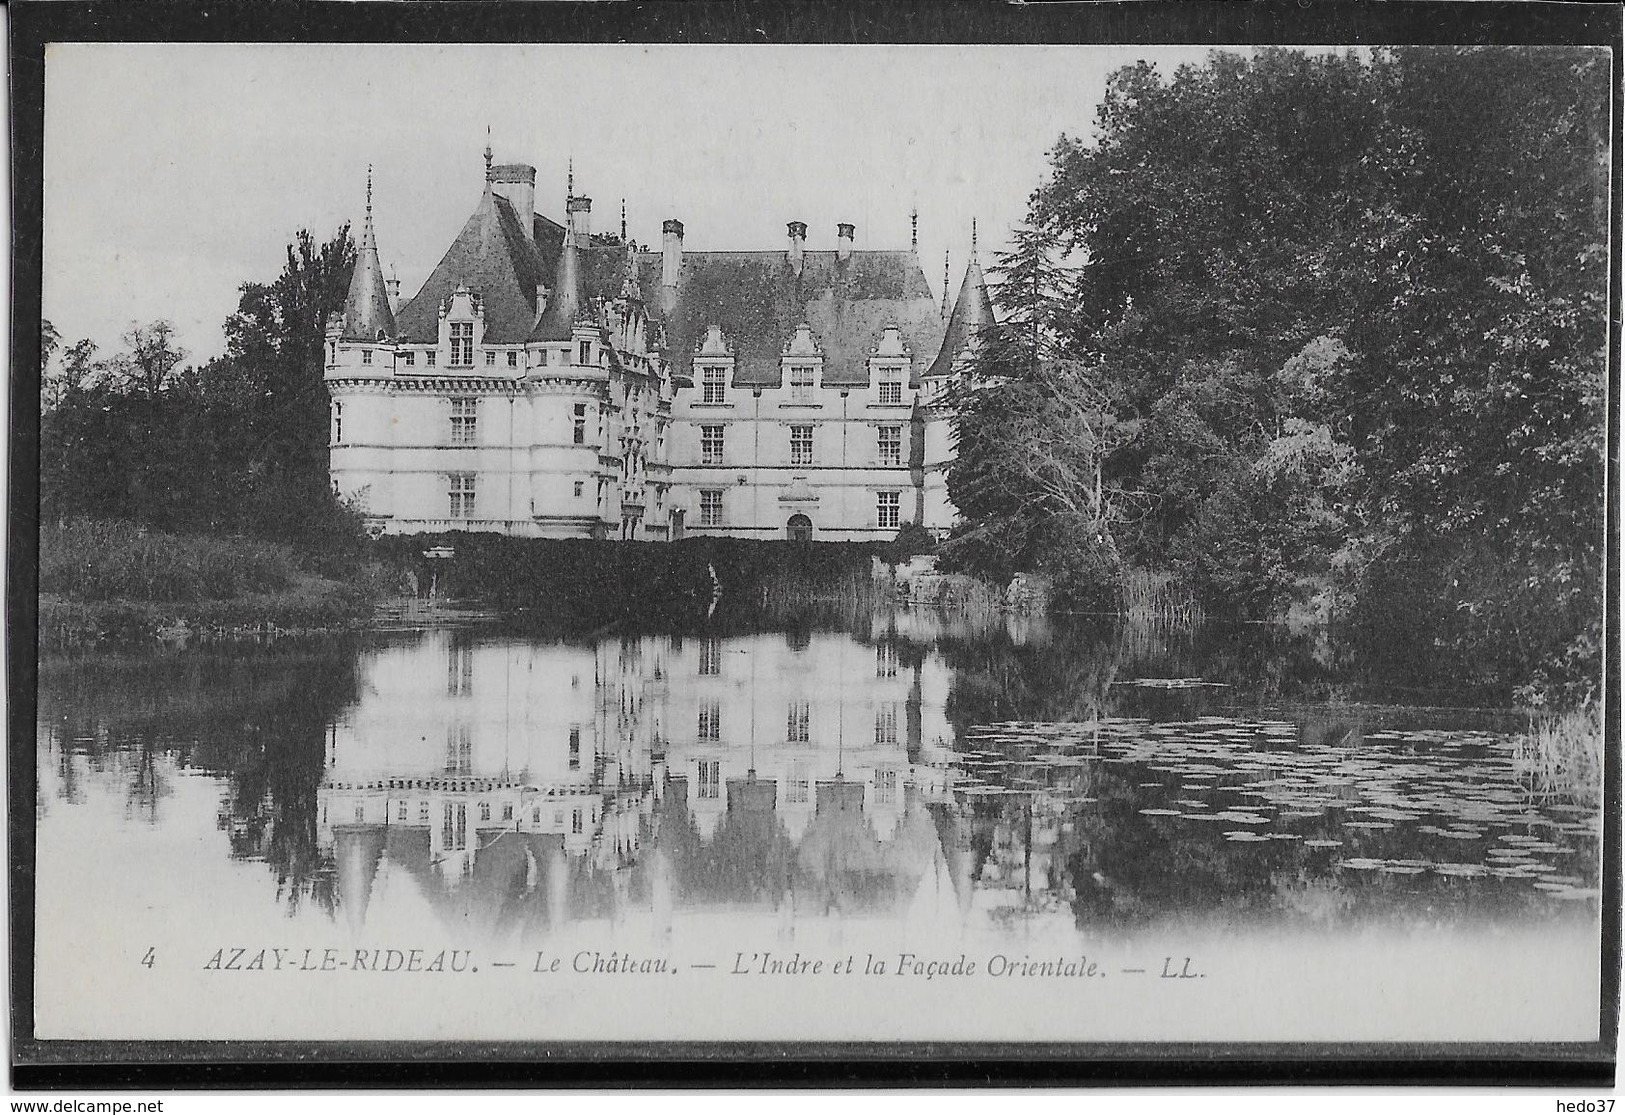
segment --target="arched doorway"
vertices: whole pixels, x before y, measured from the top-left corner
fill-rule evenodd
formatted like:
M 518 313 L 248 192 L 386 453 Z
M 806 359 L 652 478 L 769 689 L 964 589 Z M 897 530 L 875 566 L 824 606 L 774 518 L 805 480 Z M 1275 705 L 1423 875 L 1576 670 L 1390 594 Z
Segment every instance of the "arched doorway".
M 805 514 L 797 513 L 789 518 L 787 525 L 787 538 L 793 542 L 810 542 L 813 537 L 813 525 L 809 517 Z

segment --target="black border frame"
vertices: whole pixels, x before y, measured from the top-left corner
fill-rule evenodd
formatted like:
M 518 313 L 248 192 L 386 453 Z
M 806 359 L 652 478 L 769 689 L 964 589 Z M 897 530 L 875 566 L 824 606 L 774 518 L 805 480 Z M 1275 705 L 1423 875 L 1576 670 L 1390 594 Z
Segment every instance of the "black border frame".
M 1606 654 L 1607 723 L 1600 1040 L 1590 1043 L 1090 1043 L 632 1043 L 40 1041 L 33 1031 L 35 749 L 32 745 L 37 697 L 38 373 L 12 376 L 8 498 L 7 667 L 9 715 L 11 1086 L 18 1089 L 624 1087 L 883 1087 L 1396 1084 L 1607 1086 L 1614 1082 L 1620 1003 L 1621 795 L 1618 654 Z M 1258 0 L 1244 5 L 1205 0 L 1157 0 L 1006 4 L 985 0 L 843 2 L 839 0 L 629 0 L 625 3 L 422 0 L 390 2 L 208 0 L 19 0 L 11 5 L 13 370 L 39 367 L 42 265 L 44 50 L 47 41 L 498 42 L 1061 44 L 1592 45 L 1612 50 L 1612 146 L 1606 630 L 1610 653 L 1620 648 L 1619 504 L 1622 143 L 1621 51 L 1625 12 L 1617 3 L 1484 0 Z

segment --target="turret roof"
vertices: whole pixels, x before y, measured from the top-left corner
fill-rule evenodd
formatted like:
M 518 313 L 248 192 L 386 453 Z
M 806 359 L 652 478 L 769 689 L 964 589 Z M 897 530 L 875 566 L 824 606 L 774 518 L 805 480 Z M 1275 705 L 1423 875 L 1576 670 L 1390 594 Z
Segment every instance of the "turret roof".
M 378 252 L 371 216 L 371 184 L 369 170 L 368 201 L 362 239 L 345 306 L 342 339 L 349 341 L 376 341 L 381 338 L 394 339 L 397 332 L 397 324 L 391 309 Z
M 996 323 L 994 312 L 980 265 L 973 254 L 944 333 L 940 349 L 927 374 L 932 377 L 949 375 L 952 371 L 955 360 L 974 338 L 976 331 Z

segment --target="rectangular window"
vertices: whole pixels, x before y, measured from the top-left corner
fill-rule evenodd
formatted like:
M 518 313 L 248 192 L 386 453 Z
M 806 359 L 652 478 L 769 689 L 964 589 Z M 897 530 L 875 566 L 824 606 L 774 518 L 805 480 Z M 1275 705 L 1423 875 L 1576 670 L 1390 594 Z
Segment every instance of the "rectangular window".
M 720 705 L 716 702 L 711 702 L 701 706 L 699 710 L 697 735 L 700 740 L 714 742 L 720 740 Z
M 569 752 L 569 769 L 576 770 L 580 768 L 581 732 L 579 725 L 572 725 L 569 730 L 568 742 Z
M 407 803 L 404 799 L 397 803 L 397 810 L 396 819 L 401 822 L 405 822 L 407 818 Z
M 879 382 L 879 404 L 884 405 L 901 405 L 903 401 L 902 392 L 903 392 L 902 369 L 893 367 L 878 368 Z
M 704 638 L 700 642 L 699 675 L 704 676 L 720 676 L 721 647 L 719 638 Z
M 583 340 L 578 343 L 578 357 L 577 364 L 585 366 L 591 364 L 591 341 Z
M 708 365 L 702 368 L 702 402 L 709 404 L 722 404 L 725 400 L 725 380 L 726 370 L 724 366 L 718 365 Z
M 810 740 L 810 703 L 804 700 L 790 702 L 788 709 L 787 742 L 793 744 L 807 744 Z
M 476 443 L 477 399 L 471 398 L 451 398 L 450 424 L 451 442 L 454 445 L 471 445 Z
M 494 367 L 496 360 L 496 352 L 487 350 L 485 354 L 485 365 L 488 367 Z
M 901 464 L 901 426 L 880 426 L 878 432 L 878 449 L 879 457 L 881 465 L 894 466 Z
M 898 771 L 893 768 L 878 768 L 875 773 L 876 804 L 890 804 L 895 801 L 898 781 Z
M 876 707 L 874 741 L 876 746 L 889 747 L 895 746 L 897 742 L 897 707 L 895 703 L 889 703 Z
M 514 818 L 514 805 L 511 803 L 504 803 L 502 818 L 505 821 L 512 821 Z
M 373 353 L 371 349 L 363 349 L 361 355 L 361 361 L 363 365 L 368 365 L 372 364 Z
M 468 775 L 471 771 L 471 726 L 466 722 L 455 722 L 447 727 L 445 765 L 445 773 Z
M 473 363 L 473 322 L 453 322 L 450 326 L 450 339 L 451 345 L 450 366 L 459 367 L 471 367 Z
M 518 353 L 513 351 L 507 352 L 507 362 L 509 368 L 517 368 L 518 364 Z
M 572 814 L 572 834 L 580 834 L 583 832 L 583 812 L 579 809 L 575 809 Z
M 810 466 L 813 462 L 813 427 L 809 425 L 796 425 L 791 427 L 790 443 L 791 449 L 791 465 L 796 466 Z
M 786 776 L 786 804 L 804 804 L 808 801 L 810 785 L 806 764 L 801 762 L 794 762 L 789 765 Z
M 479 821 L 488 823 L 491 819 L 491 811 L 489 802 L 479 802 Z
M 430 804 L 428 800 L 421 800 L 419 804 L 419 822 L 427 825 L 430 821 Z
M 575 481 L 573 485 L 573 495 L 576 499 L 582 497 L 584 490 L 584 481 Z
M 723 521 L 722 508 L 722 490 L 711 489 L 700 491 L 700 525 L 707 527 L 720 527 Z
M 556 809 L 552 816 L 552 824 L 562 833 L 565 822 L 565 812 L 561 809 Z
M 343 442 L 342 427 L 342 402 L 335 400 L 332 405 L 333 423 L 333 443 L 338 444 Z
M 899 658 L 897 647 L 893 644 L 883 643 L 876 646 L 876 664 L 875 677 L 880 678 L 895 678 L 898 672 Z
M 697 764 L 698 770 L 698 798 L 713 800 L 720 796 L 720 760 L 699 760 Z
M 573 421 L 573 443 L 577 445 L 585 444 L 586 422 L 586 404 L 576 404 L 574 408 Z
M 877 493 L 877 526 L 882 529 L 895 529 L 899 526 L 900 516 L 900 492 L 891 491 Z
M 720 425 L 706 425 L 701 427 L 701 438 L 702 464 L 709 465 L 719 465 L 723 464 L 724 427 Z
M 404 361 L 406 366 L 411 367 L 415 365 L 415 352 L 407 351 L 404 355 Z
M 815 370 L 813 365 L 792 365 L 789 370 L 789 374 L 792 402 L 806 404 L 814 401 L 814 386 Z
M 474 517 L 475 495 L 475 475 L 470 473 L 456 473 L 450 475 L 450 519 L 468 519 Z
M 436 366 L 437 362 L 437 351 L 426 351 L 426 364 L 429 366 Z

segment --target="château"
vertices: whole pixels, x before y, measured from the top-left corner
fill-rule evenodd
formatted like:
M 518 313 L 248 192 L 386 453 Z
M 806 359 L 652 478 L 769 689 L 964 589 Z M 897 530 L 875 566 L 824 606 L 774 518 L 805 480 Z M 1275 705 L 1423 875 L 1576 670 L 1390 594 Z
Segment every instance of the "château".
M 688 535 L 860 541 L 888 539 L 909 522 L 943 534 L 955 520 L 945 484 L 954 438 L 942 391 L 994 313 L 974 251 L 955 301 L 933 297 L 914 242 L 905 250 L 859 249 L 854 224 L 838 223 L 834 250 L 811 250 L 805 222 L 789 221 L 784 247 L 752 251 L 691 250 L 681 220 L 665 220 L 658 252 L 627 239 L 623 203 L 620 236 L 592 231 L 592 201 L 567 184 L 563 224 L 536 210 L 534 166 L 492 163 L 488 146 L 483 191 L 470 217 L 418 292 L 403 303 L 397 280 L 385 276 L 373 227 L 371 178 L 358 257 L 344 311 L 327 322 L 325 379 L 331 398 L 331 476 L 336 492 L 358 504 L 375 534 L 477 530 L 523 536 L 676 540 Z

